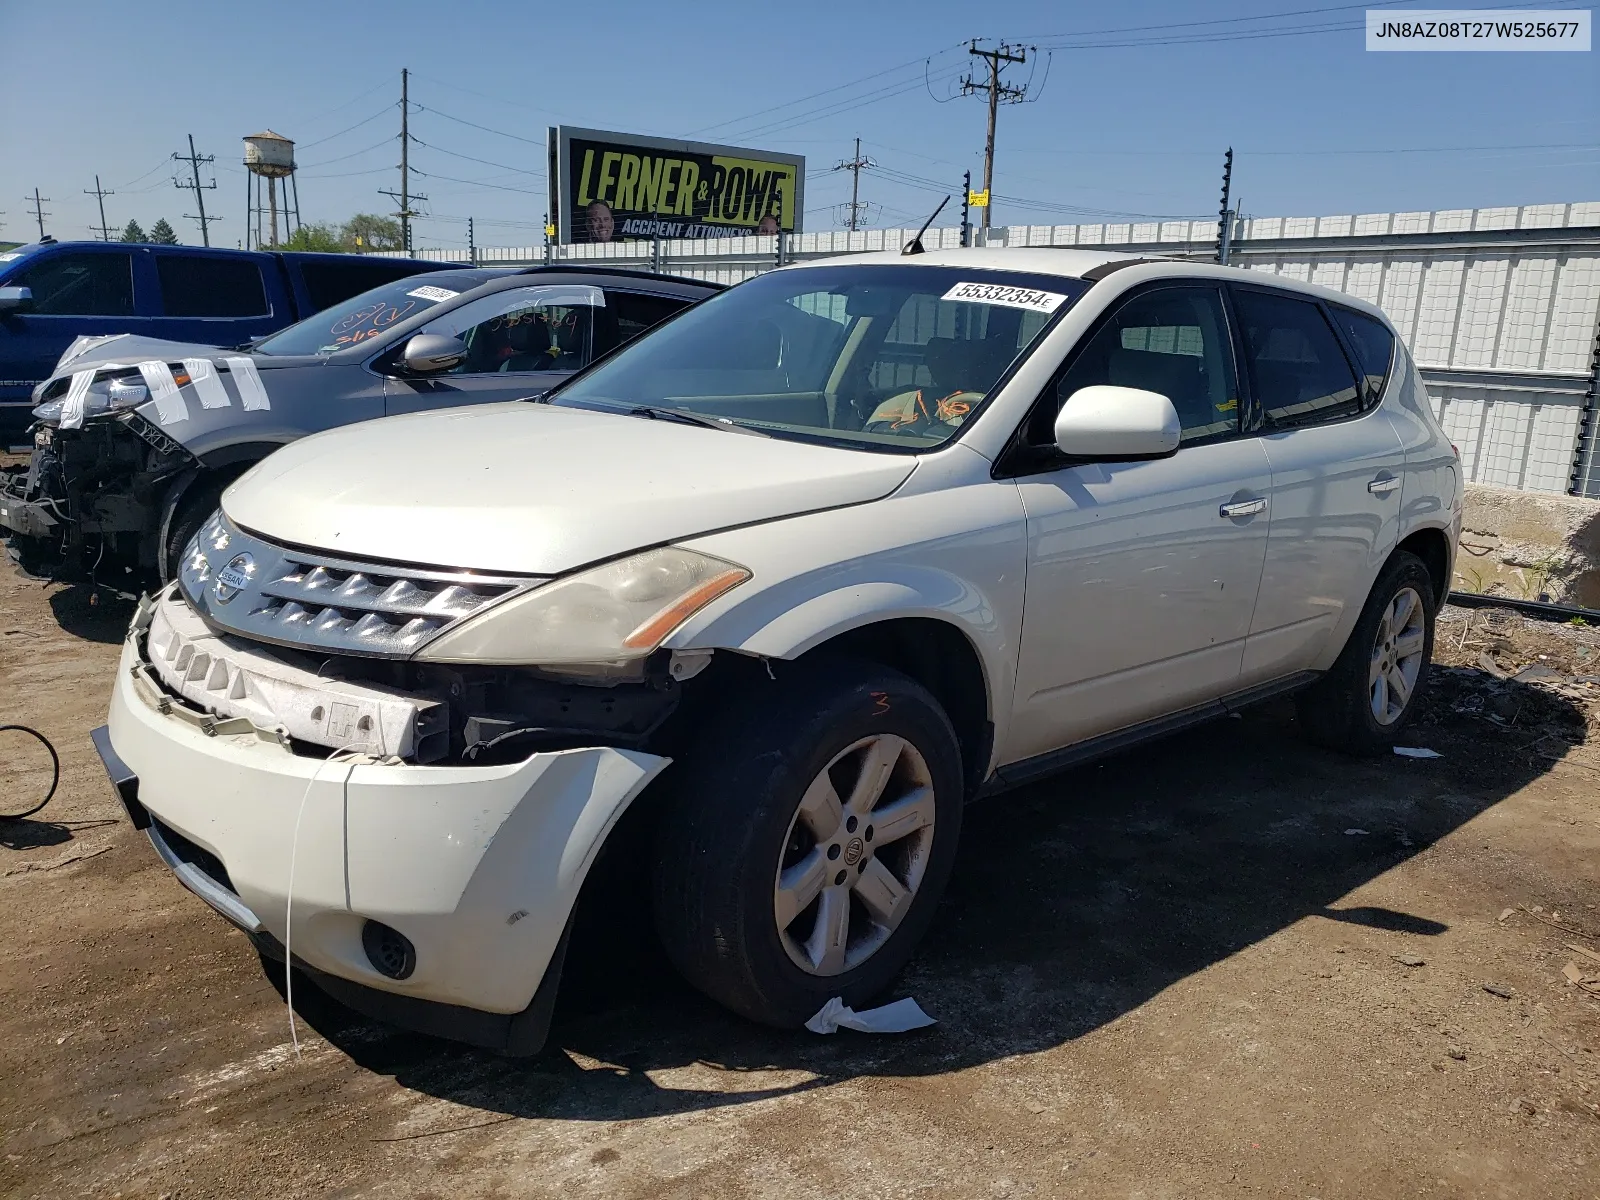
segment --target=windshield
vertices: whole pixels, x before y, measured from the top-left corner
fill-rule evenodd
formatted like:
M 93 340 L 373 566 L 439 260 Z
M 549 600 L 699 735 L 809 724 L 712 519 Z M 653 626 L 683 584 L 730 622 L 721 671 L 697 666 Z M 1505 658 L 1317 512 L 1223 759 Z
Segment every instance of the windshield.
M 288 327 L 251 347 L 255 353 L 280 356 L 333 354 L 384 334 L 392 327 L 460 294 L 469 287 L 476 287 L 482 281 L 429 275 L 410 277 L 366 291 Z
M 845 264 L 775 271 L 714 296 L 636 341 L 551 395 L 551 403 L 582 407 L 679 409 L 785 436 L 881 450 L 922 450 L 956 437 L 1012 361 L 1029 351 L 1047 324 L 1086 291 L 1089 285 L 1077 279 L 958 267 Z

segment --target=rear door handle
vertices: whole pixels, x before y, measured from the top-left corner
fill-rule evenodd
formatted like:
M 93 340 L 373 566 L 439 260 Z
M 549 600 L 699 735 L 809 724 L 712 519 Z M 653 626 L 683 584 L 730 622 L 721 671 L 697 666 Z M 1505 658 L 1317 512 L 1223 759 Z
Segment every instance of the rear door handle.
M 1263 512 L 1267 506 L 1267 502 L 1265 498 L 1258 497 L 1253 499 L 1225 503 L 1220 506 L 1220 515 L 1225 518 L 1238 518 L 1250 516 Z
M 1376 495 L 1386 495 L 1401 486 L 1401 479 L 1391 476 L 1384 476 L 1373 480 L 1366 486 L 1369 493 Z

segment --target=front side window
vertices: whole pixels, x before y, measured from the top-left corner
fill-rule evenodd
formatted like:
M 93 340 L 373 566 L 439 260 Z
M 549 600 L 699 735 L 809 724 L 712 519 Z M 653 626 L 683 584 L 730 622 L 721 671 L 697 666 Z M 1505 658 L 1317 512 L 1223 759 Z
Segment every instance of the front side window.
M 512 373 L 577 370 L 593 359 L 596 316 L 606 310 L 604 292 L 589 285 L 544 285 L 506 290 L 485 296 L 446 313 L 424 327 L 423 332 L 459 337 L 469 349 L 466 359 L 446 374 Z
M 43 315 L 100 316 L 134 316 L 131 253 L 105 253 L 53 254 L 25 267 L 8 281 L 8 286 L 30 287 L 33 297 L 32 313 Z
M 482 283 L 482 277 L 463 277 L 442 273 L 409 278 L 374 288 L 288 327 L 253 346 L 254 352 L 273 356 L 326 355 L 352 348 L 389 333 L 396 325 L 414 318 Z
M 171 317 L 234 318 L 268 315 L 269 311 L 259 265 L 249 260 L 209 256 L 157 254 L 157 269 L 164 314 Z
M 711 297 L 551 395 L 551 403 L 630 410 L 641 406 L 682 410 L 783 436 L 876 449 L 920 450 L 943 444 L 958 435 L 1013 361 L 1032 350 L 1046 326 L 1090 286 L 1078 279 L 961 268 L 876 264 L 807 267 L 771 272 Z
M 1368 408 L 1376 404 L 1381 397 L 1390 372 L 1395 343 L 1394 333 L 1382 322 L 1369 316 L 1337 306 L 1331 306 L 1335 319 L 1351 344 L 1363 377 L 1363 407 Z
M 1031 431 L 1030 440 L 1043 445 L 1055 440 L 1050 428 L 1056 413 L 1081 387 L 1111 385 L 1156 392 L 1170 399 L 1180 419 L 1182 445 L 1234 434 L 1240 429 L 1240 403 L 1232 345 L 1220 295 L 1215 287 L 1179 286 L 1144 292 L 1123 304 L 1075 356 L 1057 385 L 1055 407 L 1046 406 L 1038 428 Z
M 1362 409 L 1356 379 L 1334 333 L 1317 303 L 1281 294 L 1240 289 L 1235 295 L 1247 356 L 1266 424 L 1280 428 L 1320 423 L 1354 415 Z

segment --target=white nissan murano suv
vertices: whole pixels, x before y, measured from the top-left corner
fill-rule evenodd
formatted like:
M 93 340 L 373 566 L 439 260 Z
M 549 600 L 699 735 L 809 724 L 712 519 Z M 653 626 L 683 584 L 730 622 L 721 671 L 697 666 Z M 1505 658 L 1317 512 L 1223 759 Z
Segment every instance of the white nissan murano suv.
M 1074 250 L 977 249 L 848 257 L 775 270 L 701 302 L 535 401 L 401 416 L 329 431 L 282 448 L 237 481 L 184 553 L 177 582 L 142 603 L 127 637 L 99 750 L 131 816 L 182 881 L 275 956 L 357 1009 L 399 1025 L 523 1055 L 542 1046 L 580 892 L 596 860 L 632 829 L 658 935 L 677 968 L 702 991 L 755 1021 L 796 1028 L 834 996 L 858 1007 L 888 986 L 928 929 L 954 860 L 965 802 L 1290 691 L 1312 739 L 1359 754 L 1388 748 L 1418 706 L 1462 516 L 1460 469 L 1409 353 L 1376 307 L 1286 278 L 1208 265 Z

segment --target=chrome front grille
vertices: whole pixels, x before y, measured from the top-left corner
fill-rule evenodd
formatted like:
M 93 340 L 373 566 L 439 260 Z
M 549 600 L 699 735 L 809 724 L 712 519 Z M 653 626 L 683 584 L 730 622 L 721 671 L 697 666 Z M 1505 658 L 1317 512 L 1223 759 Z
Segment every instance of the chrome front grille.
M 445 630 L 494 603 L 545 581 L 539 578 L 495 576 L 386 564 L 363 564 L 282 547 L 235 528 L 219 510 L 190 543 L 180 567 L 180 586 L 193 608 L 215 626 L 262 641 L 316 650 L 392 658 L 408 657 Z

